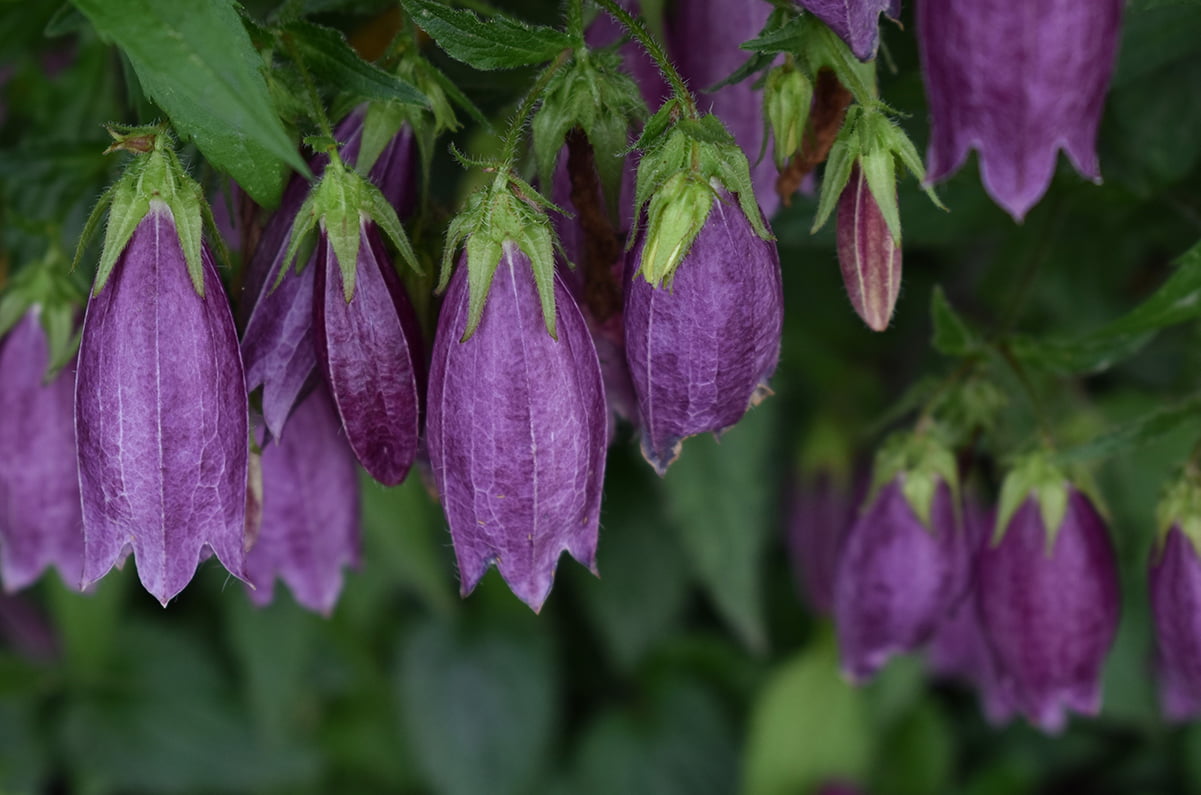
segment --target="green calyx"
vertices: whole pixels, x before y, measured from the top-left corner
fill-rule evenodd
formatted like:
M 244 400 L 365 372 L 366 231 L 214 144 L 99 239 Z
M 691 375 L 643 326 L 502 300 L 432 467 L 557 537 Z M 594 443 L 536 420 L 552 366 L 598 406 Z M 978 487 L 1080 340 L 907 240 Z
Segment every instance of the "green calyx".
M 912 511 L 927 530 L 933 531 L 931 519 L 934 498 L 940 485 L 945 483 L 951 490 L 952 501 L 958 511 L 959 499 L 959 477 L 955 457 L 949 449 L 930 434 L 911 432 L 900 432 L 887 440 L 876 457 L 869 500 L 873 501 L 881 488 L 900 477 L 902 492 Z
M 1201 472 L 1195 464 L 1189 463 L 1179 476 L 1166 487 L 1156 510 L 1157 526 L 1156 555 L 1161 553 L 1169 532 L 1174 527 L 1178 527 L 1201 555 Z
M 814 82 L 790 61 L 769 71 L 765 81 L 763 102 L 765 119 L 771 131 L 774 143 L 774 158 L 778 169 L 782 170 L 796 152 L 800 149 L 813 98 Z
M 547 332 L 552 338 L 557 339 L 554 288 L 554 256 L 558 243 L 546 210 L 563 211 L 547 200 L 528 184 L 502 167 L 490 185 L 469 197 L 465 209 L 449 223 L 438 290 L 444 290 L 450 279 L 453 258 L 461 244 L 465 252 L 469 293 L 468 321 L 461 342 L 467 341 L 478 328 L 496 269 L 507 247 L 515 247 L 529 257 Z
M 414 271 L 421 273 L 421 269 L 407 237 L 395 211 L 377 187 L 355 171 L 346 167 L 339 158 L 332 158 L 321 179 L 310 192 L 301 207 L 291 230 L 288 248 L 276 284 L 282 281 L 294 261 L 299 272 L 308 258 L 297 256 L 304 250 L 311 250 L 318 229 L 324 232 L 338 262 L 345 300 L 349 303 L 353 299 L 357 266 L 363 225 L 369 222 L 375 223 Z
M 1015 513 L 1027 499 L 1035 499 L 1038 503 L 1041 517 L 1047 537 L 1046 551 L 1050 554 L 1062 525 L 1066 513 L 1070 482 L 1064 472 L 1054 462 L 1050 452 L 1040 450 L 1022 457 L 1015 464 L 1003 482 L 998 503 L 997 520 L 991 542 L 994 547 L 1000 543 Z
M 842 128 L 829 153 L 817 211 L 811 231 L 816 232 L 828 220 L 849 180 L 854 166 L 858 164 L 868 182 L 868 186 L 895 242 L 899 247 L 901 240 L 901 226 L 896 191 L 896 166 L 897 160 L 920 181 L 925 179 L 925 169 L 917 150 L 901 128 L 885 113 L 881 104 L 875 103 L 870 106 L 856 105 L 849 108 Z M 932 189 L 928 187 L 924 190 L 935 206 L 946 209 Z
M 653 284 L 658 285 L 669 278 L 689 251 L 712 206 L 716 189 L 732 193 L 757 234 L 764 240 L 774 239 L 766 225 L 754 195 L 747 158 L 723 124 L 711 114 L 698 119 L 678 118 L 670 100 L 647 124 L 636 147 L 645 150 L 638 169 L 635 196 L 635 217 L 639 218 L 648 204 L 648 228 L 640 272 Z
M 0 300 L 0 337 L 4 336 L 29 310 L 35 309 L 47 339 L 49 354 L 49 364 L 46 376 L 47 382 L 73 357 L 78 347 L 79 337 L 76 320 L 84 294 L 69 274 L 69 263 L 60 245 L 53 243 L 43 258 L 16 272 Z
M 141 221 L 150 211 L 152 201 L 160 201 L 170 210 L 192 284 L 197 294 L 203 297 L 205 288 L 202 259 L 202 219 L 207 220 L 213 229 L 211 211 L 198 184 L 188 176 L 174 151 L 172 138 L 163 126 L 148 127 L 109 127 L 114 142 L 105 152 L 126 151 L 135 154 L 124 173 L 100 198 L 86 222 L 75 256 L 76 265 L 87 243 L 96 231 L 105 207 L 109 210 L 102 251 L 93 289 L 98 294 L 106 284 L 118 259 Z

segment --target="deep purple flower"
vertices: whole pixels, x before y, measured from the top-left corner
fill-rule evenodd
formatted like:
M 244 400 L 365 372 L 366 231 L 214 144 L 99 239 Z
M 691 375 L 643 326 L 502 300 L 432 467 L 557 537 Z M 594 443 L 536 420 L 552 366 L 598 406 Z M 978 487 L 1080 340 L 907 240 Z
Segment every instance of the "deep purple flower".
M 206 246 L 202 252 L 204 298 L 197 294 L 190 279 L 171 210 L 154 198 L 103 288 L 89 298 L 78 361 L 75 413 L 85 543 L 84 586 L 98 580 L 132 548 L 142 584 L 165 605 L 189 582 L 206 544 L 233 575 L 243 578 L 248 442 L 247 398 L 241 360 L 229 304 Z
M 1028 0 L 1018 3 L 1007 0 L 923 0 L 918 5 L 918 31 L 932 128 L 928 154 L 929 182 L 942 180 L 962 166 L 970 148 L 978 149 L 983 182 L 989 195 L 1019 221 L 1047 190 L 1054 171 L 1057 150 L 1063 148 L 1079 173 L 1096 182 L 1101 178 L 1094 144 L 1118 44 L 1122 0 Z
M 704 92 L 736 71 L 748 57 L 748 52 L 739 48 L 742 43 L 757 36 L 771 14 L 771 4 L 757 0 L 690 0 L 686 6 L 682 4 L 668 20 L 666 41 L 669 53 L 694 91 L 703 110 L 710 110 L 725 124 L 750 161 L 755 195 L 765 215 L 770 218 L 780 206 L 780 198 L 776 192 L 777 171 L 771 157 L 759 158 L 763 145 L 765 126 L 762 89 L 753 88 L 754 80 L 745 80 L 722 88 L 711 94 Z
M 420 430 L 419 395 L 424 383 L 424 361 L 416 317 L 373 222 L 362 221 L 352 299 L 345 298 L 341 272 L 332 243 L 323 230 L 317 253 L 315 294 L 313 308 L 317 358 L 343 424 L 350 447 L 369 474 L 385 485 L 397 485 L 405 478 L 416 456 Z
M 1171 721 L 1189 721 L 1201 714 L 1201 564 L 1194 541 L 1177 524 L 1172 527 L 1152 558 L 1149 575 L 1150 598 L 1156 630 L 1160 701 L 1163 714 Z
M 893 655 L 914 650 L 927 641 L 948 612 L 959 602 L 969 581 L 970 565 L 966 536 L 959 524 L 952 488 L 941 480 L 934 489 L 928 527 L 920 520 L 903 491 L 903 473 L 884 485 L 848 532 L 843 544 L 834 578 L 833 606 L 844 674 L 853 681 L 865 681 L 874 675 Z
M 342 567 L 359 563 L 359 491 L 355 459 L 342 433 L 338 417 L 327 390 L 320 384 L 299 404 L 291 420 L 290 433 L 262 449 L 262 518 L 258 538 L 246 556 L 246 572 L 253 587 L 251 599 L 262 606 L 272 600 L 274 579 L 277 575 L 288 585 L 298 603 L 318 613 L 330 614 L 343 585 Z
M 518 598 L 538 611 L 551 590 L 558 557 L 565 550 L 587 567 L 594 568 L 607 430 L 605 399 L 596 351 L 579 309 L 557 275 L 554 280 L 557 341 L 547 334 L 528 256 L 512 243 L 505 244 L 477 331 L 462 343 L 468 315 L 467 261 L 461 262 L 452 278 L 439 319 L 430 378 L 427 439 L 434 476 L 450 526 L 464 594 L 470 593 L 493 562 Z
M 829 614 L 833 607 L 834 578 L 842 542 L 855 519 L 857 505 L 863 495 L 864 488 L 857 486 L 853 488 L 848 478 L 841 478 L 834 472 L 823 470 L 800 479 L 791 505 L 787 539 L 795 578 L 810 606 L 819 613 Z
M 1012 516 L 999 543 L 995 541 L 982 552 L 978 570 L 979 615 L 996 660 L 1004 698 L 1033 723 L 1051 733 L 1064 728 L 1067 708 L 1092 716 L 1099 710 L 1101 699 L 1100 676 L 1104 658 L 1117 630 L 1119 593 L 1114 554 L 1104 524 L 1088 499 L 1076 489 L 1068 487 L 1066 510 L 1057 528 L 1046 528 L 1038 499 L 1029 495 Z
M 9 593 L 33 584 L 48 565 L 56 565 L 66 583 L 78 587 L 82 568 L 83 534 L 75 450 L 73 362 L 47 382 L 50 351 L 37 306 L 32 307 L 0 341 L 0 460 L 0 582 Z
M 799 4 L 831 28 L 848 46 L 856 57 L 863 61 L 872 60 L 875 56 L 879 41 L 879 15 L 884 14 L 893 19 L 898 19 L 900 12 L 900 0 L 797 0 Z
M 856 313 L 875 331 L 884 331 L 889 324 L 899 293 L 901 281 L 901 251 L 891 233 L 861 169 L 856 165 L 852 170 L 850 178 L 839 199 L 837 223 L 837 251 L 844 284 Z
M 783 318 L 783 302 L 780 264 L 774 243 L 760 238 L 732 196 L 722 191 L 715 199 L 709 215 L 668 285 L 657 289 L 635 272 L 642 255 L 642 242 L 631 253 L 625 296 L 626 355 L 639 404 L 643 454 L 662 475 L 678 454 L 682 439 L 707 431 L 719 433 L 735 424 L 752 404 L 761 398 L 778 361 Z

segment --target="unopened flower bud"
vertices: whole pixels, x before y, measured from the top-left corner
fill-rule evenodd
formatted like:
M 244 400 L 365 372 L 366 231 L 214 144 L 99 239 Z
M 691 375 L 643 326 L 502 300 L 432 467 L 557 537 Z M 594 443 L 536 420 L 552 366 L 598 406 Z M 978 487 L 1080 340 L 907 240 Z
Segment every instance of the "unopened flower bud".
M 774 154 L 777 168 L 783 169 L 794 154 L 800 149 L 813 98 L 814 88 L 812 82 L 803 72 L 791 65 L 783 65 L 773 69 L 768 73 L 764 93 L 764 115 L 771 129 L 774 141 Z
M 647 231 L 640 258 L 640 273 L 648 283 L 655 284 L 670 281 L 677 268 L 689 253 L 714 204 L 714 190 L 693 174 L 684 170 L 672 176 L 651 198 L 647 215 Z
M 901 278 L 901 248 L 889 229 L 863 171 L 855 165 L 839 200 L 837 222 L 837 252 L 844 283 L 855 311 L 872 330 L 883 331 L 888 327 L 899 293 Z

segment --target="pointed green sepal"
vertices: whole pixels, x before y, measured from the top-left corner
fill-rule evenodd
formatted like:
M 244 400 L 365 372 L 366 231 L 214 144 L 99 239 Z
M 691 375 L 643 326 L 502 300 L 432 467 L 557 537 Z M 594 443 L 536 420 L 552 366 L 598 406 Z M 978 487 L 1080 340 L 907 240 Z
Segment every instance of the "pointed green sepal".
M 1162 553 L 1168 535 L 1173 527 L 1178 528 L 1190 542 L 1197 553 L 1201 555 L 1201 473 L 1191 461 L 1176 478 L 1165 489 L 1156 510 L 1156 538 L 1154 554 L 1158 557 Z
M 870 503 L 885 485 L 900 477 L 902 493 L 914 514 L 928 531 L 933 532 L 932 518 L 933 502 L 939 486 L 945 483 L 951 491 L 953 505 L 959 510 L 959 476 L 954 454 L 931 433 L 906 432 L 896 433 L 883 445 L 876 458 L 869 498 Z
M 467 324 L 460 342 L 466 342 L 477 330 L 496 269 L 503 253 L 503 244 L 484 234 L 474 234 L 468 237 L 465 245 L 469 295 Z
M 1028 498 L 1038 501 L 1040 513 L 1047 537 L 1046 551 L 1050 554 L 1066 513 L 1070 484 L 1064 472 L 1054 463 L 1050 454 L 1044 451 L 1037 451 L 1019 459 L 1003 482 L 998 503 L 997 519 L 991 541 L 993 547 L 1000 543 L 1015 513 Z

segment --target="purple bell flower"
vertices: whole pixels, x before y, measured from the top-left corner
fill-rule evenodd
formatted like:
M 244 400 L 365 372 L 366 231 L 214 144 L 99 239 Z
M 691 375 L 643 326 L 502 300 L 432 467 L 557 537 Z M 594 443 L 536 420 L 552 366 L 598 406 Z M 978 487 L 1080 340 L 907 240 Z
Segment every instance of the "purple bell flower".
M 323 230 L 318 248 L 313 313 L 317 358 L 343 424 L 350 447 L 369 474 L 384 485 L 397 485 L 405 478 L 417 454 L 420 429 L 419 396 L 424 386 L 424 358 L 417 319 L 373 222 L 361 222 L 353 298 L 345 298 L 341 271 L 333 245 Z
M 834 578 L 842 543 L 855 519 L 857 505 L 864 495 L 864 484 L 850 484 L 850 477 L 841 477 L 831 470 L 822 470 L 799 478 L 791 507 L 787 540 L 795 579 L 810 607 L 819 613 L 828 614 L 833 610 Z
M 901 0 L 798 0 L 799 4 L 831 28 L 848 46 L 856 57 L 867 62 L 875 57 L 879 42 L 879 17 L 882 13 L 895 20 L 900 16 Z
M 1018 221 L 1045 193 L 1054 172 L 1057 150 L 1062 148 L 1083 177 L 1100 182 L 1095 140 L 1118 45 L 1122 0 L 924 0 L 918 4 L 918 31 L 932 128 L 928 154 L 928 182 L 944 180 L 964 163 L 970 148 L 978 149 L 983 183 L 990 196 Z
M 636 273 L 645 241 L 638 243 L 628 260 L 624 310 L 626 355 L 638 400 L 644 456 L 662 476 L 677 456 L 683 439 L 707 431 L 719 434 L 736 423 L 765 394 L 778 360 L 783 320 L 783 301 L 780 263 L 774 242 L 762 240 L 731 195 L 718 190 L 711 211 L 668 285 L 657 289 Z
M 605 398 L 596 350 L 580 311 L 557 275 L 554 279 L 557 341 L 547 333 L 529 257 L 512 242 L 505 242 L 477 331 L 462 342 L 468 319 L 468 283 L 465 257 L 451 279 L 440 315 L 430 378 L 427 440 L 434 477 L 450 527 L 464 595 L 471 592 L 493 562 L 515 594 L 537 612 L 550 592 L 558 559 L 564 549 L 589 569 L 594 569 L 607 431 Z
M 262 453 L 262 516 L 258 538 L 246 556 L 247 579 L 255 588 L 249 592 L 253 602 L 264 606 L 273 598 L 273 581 L 276 575 L 288 585 L 298 603 L 311 610 L 327 615 L 332 611 L 343 585 L 343 566 L 359 564 L 359 489 L 355 459 L 345 440 L 333 403 L 325 387 L 319 384 L 297 407 L 287 435 L 265 446 Z
M 901 281 L 901 249 L 892 235 L 861 169 L 856 165 L 852 169 L 850 178 L 839 199 L 837 223 L 837 252 L 844 283 L 855 311 L 873 331 L 884 331 L 889 324 L 899 293 Z
M 49 564 L 57 566 L 66 584 L 78 586 L 82 569 L 83 539 L 73 417 L 74 393 L 73 362 L 49 380 L 45 380 L 50 360 L 49 344 L 40 319 L 40 308 L 32 307 L 0 341 L 0 482 L 0 582 L 9 593 L 34 583 Z
M 1157 663 L 1161 708 L 1165 717 L 1172 721 L 1189 721 L 1201 714 L 1201 562 L 1194 541 L 1185 533 L 1180 524 L 1175 523 L 1152 558 L 1149 575 L 1150 598 L 1157 639 Z
M 1102 520 L 1086 496 L 1065 483 L 1066 500 L 1040 498 L 1029 491 L 1006 525 L 1003 536 L 983 550 L 978 567 L 978 611 L 996 662 L 1004 699 L 1047 733 L 1060 731 L 1066 724 L 1066 709 L 1094 716 L 1101 706 L 1101 668 L 1118 626 L 1119 588 L 1113 549 Z M 1063 505 L 1062 517 L 1049 528 L 1044 518 L 1049 504 Z
M 931 499 L 928 526 L 919 518 L 904 491 L 906 474 L 899 474 L 882 487 L 845 536 L 834 578 L 833 607 L 844 675 L 856 683 L 870 679 L 894 654 L 912 651 L 927 642 L 949 611 L 961 600 L 970 577 L 970 562 L 965 534 L 959 524 L 952 488 L 943 480 L 938 480 Z
M 247 490 L 248 414 L 242 363 L 228 301 L 206 245 L 201 252 L 204 297 L 193 288 L 171 210 L 155 197 L 121 253 L 105 286 L 89 298 L 79 354 L 75 398 L 75 417 L 85 545 L 83 585 L 97 581 L 132 548 L 142 584 L 164 605 L 189 582 L 207 545 L 231 573 L 243 579 L 243 537 Z

